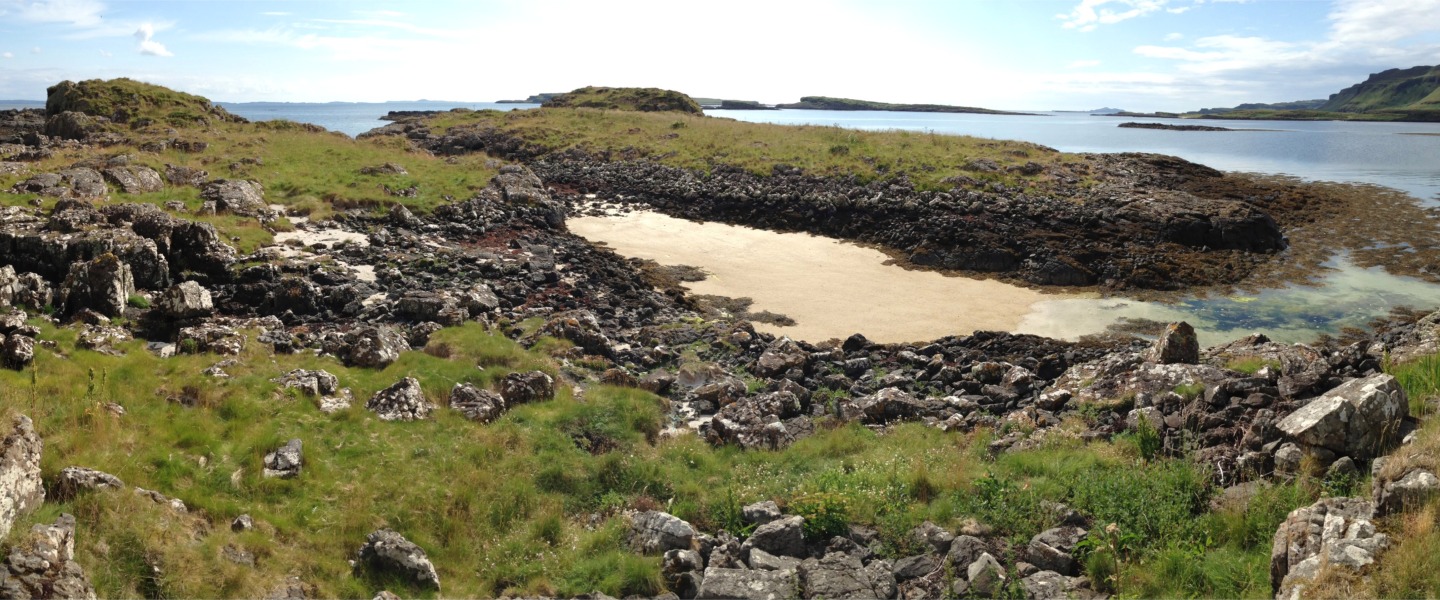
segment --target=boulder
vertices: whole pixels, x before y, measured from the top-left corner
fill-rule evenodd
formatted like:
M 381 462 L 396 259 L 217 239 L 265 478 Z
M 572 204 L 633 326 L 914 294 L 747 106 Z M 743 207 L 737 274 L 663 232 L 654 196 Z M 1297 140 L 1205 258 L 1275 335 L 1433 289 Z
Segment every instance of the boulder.
M 781 518 L 782 514 L 778 506 L 774 501 L 767 500 L 750 504 L 741 508 L 741 518 L 747 523 L 758 525 L 762 525 Z
M 1388 536 L 1377 532 L 1373 522 L 1375 508 L 1373 503 L 1355 498 L 1324 498 L 1309 506 L 1293 510 L 1278 528 L 1273 539 L 1270 569 L 1270 580 L 1277 597 L 1289 598 L 1302 594 L 1304 586 L 1321 575 L 1322 568 L 1339 569 L 1354 574 L 1373 562 L 1389 544 Z
M 287 389 L 296 389 L 308 396 L 316 397 L 333 395 L 338 391 L 339 385 L 338 377 L 324 370 L 295 369 L 274 381 Z
M 164 314 L 175 319 L 190 319 L 208 316 L 214 312 L 214 307 L 211 293 L 198 283 L 191 281 L 184 281 L 166 290 L 161 296 L 156 306 Z
M 22 415 L 15 418 L 12 431 L 0 442 L 0 540 L 7 535 L 17 518 L 39 507 L 46 497 L 41 476 L 40 464 L 43 447 L 43 441 L 35 430 L 32 421 L 27 417 Z
M 1024 551 L 1023 559 L 1042 570 L 1054 571 L 1064 575 L 1076 575 L 1079 565 L 1072 555 L 1081 540 L 1083 540 L 1087 532 L 1083 528 L 1073 527 L 1052 528 L 1034 536 Z
M 429 418 L 432 407 L 426 399 L 418 381 L 412 377 L 406 377 L 391 386 L 375 393 L 366 404 L 366 408 L 376 413 L 381 420 L 390 421 L 411 421 Z
M 890 567 L 885 561 L 874 561 L 869 565 L 863 564 L 860 558 L 846 553 L 830 552 L 820 559 L 806 559 L 797 570 L 805 599 L 826 598 L 865 598 L 876 599 L 893 598 L 896 592 L 896 582 Z
M 38 524 L 33 526 L 28 535 L 14 544 L 5 562 L 4 572 L 0 572 L 0 597 L 21 599 L 36 598 L 95 599 L 96 594 L 83 569 L 74 559 L 75 519 L 71 514 L 62 514 L 52 525 Z
M 748 564 L 750 568 L 764 570 L 792 570 L 797 568 L 802 561 L 798 558 L 785 556 L 776 556 L 758 548 L 750 548 L 749 553 Z
M 124 484 L 119 478 L 107 473 L 87 468 L 73 466 L 62 469 L 55 486 L 56 501 L 65 501 L 73 498 L 82 493 L 106 489 L 118 490 L 122 488 Z
M 459 293 L 459 304 L 468 311 L 470 315 L 476 316 L 486 314 L 500 307 L 501 303 L 498 297 L 487 284 L 477 283 Z
M 803 371 L 809 360 L 809 353 L 796 342 L 785 335 L 769 345 L 757 361 L 755 369 L 756 375 L 766 378 L 775 378 L 783 376 L 792 369 L 799 369 Z
M 503 398 L 506 405 L 511 407 L 525 403 L 547 401 L 553 399 L 555 394 L 554 381 L 552 377 L 542 371 L 532 371 L 523 373 L 509 373 L 502 379 L 500 394 Z
M 1402 472 L 1392 478 L 1383 469 L 1373 482 L 1372 488 L 1377 517 L 1398 513 L 1405 510 L 1414 510 L 1424 505 L 1430 500 L 1440 494 L 1440 478 L 1430 471 L 1423 468 L 1414 468 Z
M 1003 588 L 1006 580 L 1006 572 L 997 560 L 988 552 L 983 554 L 966 568 L 966 578 L 970 591 L 976 596 L 984 598 L 997 597 Z
M 463 323 L 469 316 L 468 310 L 460 306 L 460 301 L 453 295 L 446 291 L 411 290 L 403 294 L 396 304 L 396 313 L 413 321 L 435 322 L 445 326 L 457 326 Z
M 255 529 L 256 525 L 254 519 L 248 514 L 241 514 L 232 521 L 231 526 L 231 530 L 235 532 L 242 532 Z
M 206 322 L 195 326 L 182 328 L 177 334 L 177 346 L 181 352 L 190 354 L 208 352 L 224 355 L 239 355 L 244 348 L 245 338 L 235 328 L 212 322 Z
M 535 332 L 521 340 L 527 346 L 533 345 L 542 337 L 546 336 L 569 341 L 588 353 L 606 357 L 613 357 L 612 344 L 596 316 L 591 312 L 583 310 L 577 310 L 558 313 L 552 316 Z
M 857 400 L 857 405 L 864 415 L 866 422 L 878 424 L 882 424 L 915 418 L 923 408 L 922 403 L 912 395 L 897 387 L 889 387 L 880 390 L 873 394 Z
M 262 475 L 267 478 L 274 478 L 289 479 L 299 476 L 303 463 L 303 445 L 301 439 L 292 439 L 283 446 L 265 455 L 263 462 L 263 468 Z
M 892 572 L 897 582 L 903 582 L 924 577 L 938 570 L 941 564 L 939 559 L 933 555 L 921 554 L 896 560 L 892 568 Z
M 165 167 L 164 176 L 166 181 L 173 185 L 197 187 L 201 187 L 208 178 L 208 172 L 204 170 L 182 166 L 176 166 L 167 164 Z
M 77 347 L 117 356 L 123 353 L 114 346 L 133 339 L 129 331 L 122 327 L 117 326 L 84 324 L 77 335 Z
M 214 203 L 216 211 L 251 217 L 259 217 L 267 215 L 271 212 L 264 200 L 263 187 L 257 182 L 246 180 L 229 180 L 221 179 L 205 184 L 200 193 L 201 199 Z
M 484 423 L 492 422 L 500 416 L 505 410 L 506 406 L 504 398 L 500 395 L 489 390 L 479 388 L 469 383 L 458 383 L 452 388 L 449 398 L 449 402 L 451 409 L 461 412 L 467 419 Z
M 804 518 L 796 515 L 773 520 L 757 527 L 742 546 L 742 553 L 757 548 L 773 555 L 803 558 L 807 555 L 803 533 Z
M 968 567 L 972 563 L 979 559 L 981 555 L 988 552 L 989 548 L 983 540 L 971 535 L 961 535 L 954 538 L 949 547 L 946 557 L 947 564 L 957 572 Z
M 1408 402 L 1405 393 L 1393 376 L 1386 374 L 1378 374 L 1368 377 L 1351 380 L 1329 391 L 1287 416 L 1277 424 L 1278 428 L 1306 449 L 1320 449 L 1358 460 L 1367 460 L 1382 454 L 1387 447 L 1399 443 L 1401 423 L 1408 414 Z
M 372 368 L 384 368 L 398 359 L 401 352 L 410 349 L 406 337 L 396 328 L 389 325 L 365 325 L 355 329 L 346 335 L 347 350 L 344 355 L 347 365 Z
M 1168 325 L 1153 345 L 1147 358 L 1152 362 L 1163 364 L 1197 364 L 1199 360 L 1199 347 L 1198 338 L 1193 327 L 1184 321 Z
M 33 361 L 34 355 L 35 339 L 19 333 L 13 333 L 8 336 L 0 335 L 0 340 L 4 340 L 0 345 L 0 363 L 8 368 L 20 370 Z
M 813 421 L 801 415 L 803 406 L 795 395 L 787 391 L 765 393 L 736 401 L 723 407 L 711 420 L 701 425 L 700 432 L 705 439 L 713 445 L 736 444 L 745 448 L 781 449 L 813 430 Z
M 629 537 L 629 545 L 633 551 L 647 555 L 661 555 L 672 550 L 693 550 L 696 544 L 697 533 L 690 523 L 664 512 L 658 511 L 644 511 L 632 516 Z
M 394 574 L 417 585 L 440 590 L 440 583 L 437 572 L 424 550 L 393 530 L 387 528 L 375 531 L 367 536 L 367 542 L 360 548 L 358 564 L 366 565 L 375 570 Z
M 136 292 L 135 283 L 130 266 L 112 254 L 106 253 L 92 260 L 72 264 L 61 290 L 61 305 L 67 314 L 89 308 L 110 317 L 120 316 L 126 308 L 130 296 Z
M 796 583 L 796 572 L 792 570 L 775 571 L 712 567 L 706 569 L 696 597 L 711 599 L 786 600 L 795 597 Z
M 142 166 L 129 165 L 106 168 L 102 172 L 104 179 L 118 186 L 126 194 L 142 194 L 162 191 L 164 187 L 164 182 L 158 172 L 148 167 Z

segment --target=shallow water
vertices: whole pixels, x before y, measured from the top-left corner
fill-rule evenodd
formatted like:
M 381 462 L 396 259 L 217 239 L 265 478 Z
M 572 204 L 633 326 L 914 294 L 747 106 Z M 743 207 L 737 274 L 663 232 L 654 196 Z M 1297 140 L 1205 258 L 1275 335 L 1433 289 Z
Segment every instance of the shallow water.
M 798 321 L 795 326 L 756 325 L 759 329 L 813 342 L 861 333 L 874 340 L 886 342 L 920 341 L 981 330 L 1003 330 L 1073 340 L 1083 335 L 1101 333 L 1125 320 L 1186 321 L 1194 325 L 1203 346 L 1217 345 L 1258 331 L 1281 342 L 1307 342 L 1323 334 L 1337 334 L 1345 327 L 1359 327 L 1399 306 L 1432 307 L 1440 296 L 1440 285 L 1388 274 L 1379 268 L 1359 268 L 1342 256 L 1332 260 L 1316 286 L 1289 285 L 1248 296 L 1218 296 L 1165 304 L 1089 294 L 1051 294 L 991 280 L 956 277 L 890 266 L 884 253 L 838 240 L 804 234 L 778 233 L 716 223 L 697 223 L 650 212 L 635 212 L 620 216 L 571 218 L 568 223 L 572 232 L 608 246 L 625 256 L 652 259 L 662 264 L 696 266 L 710 274 L 707 280 L 686 285 L 693 293 L 753 298 L 751 310 L 781 313 Z

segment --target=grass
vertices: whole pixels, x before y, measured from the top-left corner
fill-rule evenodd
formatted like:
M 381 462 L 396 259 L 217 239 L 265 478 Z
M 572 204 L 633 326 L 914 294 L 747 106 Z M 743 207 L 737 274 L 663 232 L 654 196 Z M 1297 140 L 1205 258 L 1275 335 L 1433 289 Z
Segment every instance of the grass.
M 1227 361 L 1225 368 L 1248 375 L 1254 375 L 1262 369 L 1268 367 L 1277 371 L 1282 367 L 1278 361 L 1256 356 L 1235 357 Z
M 518 136 L 549 154 L 579 148 L 595 154 L 625 157 L 644 157 L 672 166 L 708 173 L 719 164 L 741 168 L 757 175 L 770 175 L 778 165 L 791 166 L 816 175 L 854 176 L 863 182 L 905 174 L 921 189 L 950 190 L 953 186 L 943 180 L 958 176 L 1010 185 L 1043 184 L 1050 175 L 1023 176 L 1004 169 L 1034 161 L 1045 166 L 1079 162 L 1079 158 L 1027 143 L 908 131 L 861 131 L 825 126 L 791 126 L 741 122 L 728 119 L 675 113 L 651 113 L 580 108 L 548 109 L 525 111 L 478 111 L 441 113 L 429 121 L 435 132 L 469 128 L 493 128 Z M 1000 171 L 983 172 L 966 168 L 972 160 L 983 158 L 996 162 Z

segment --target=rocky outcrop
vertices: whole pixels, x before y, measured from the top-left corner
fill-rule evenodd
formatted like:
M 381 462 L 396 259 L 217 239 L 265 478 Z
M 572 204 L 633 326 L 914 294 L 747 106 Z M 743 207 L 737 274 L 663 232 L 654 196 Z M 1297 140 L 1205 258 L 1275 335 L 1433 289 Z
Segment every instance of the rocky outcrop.
M 1395 514 L 1408 510 L 1417 510 L 1433 499 L 1440 496 L 1440 478 L 1428 469 L 1418 466 L 1392 472 L 1384 467 L 1385 459 L 1376 459 L 1376 475 L 1372 482 L 1372 499 L 1375 506 L 1377 517 Z
M 440 590 L 440 583 L 437 572 L 424 550 L 392 529 L 381 529 L 367 535 L 367 541 L 360 549 L 358 555 L 358 564 L 367 566 L 378 571 L 392 573 L 417 586 Z
M 387 325 L 364 325 L 346 335 L 348 350 L 344 356 L 347 363 L 352 366 L 375 368 L 383 368 L 398 359 L 401 352 L 409 349 L 409 344 L 405 337 L 397 328 Z
M 1197 364 L 1199 360 L 1199 353 L 1200 349 L 1197 335 L 1193 327 L 1185 322 L 1169 324 L 1157 340 L 1148 358 L 1149 361 L 1161 364 Z
M 61 289 L 60 301 L 66 313 L 72 313 L 89 308 L 110 317 L 119 316 L 125 311 L 130 295 L 135 293 L 135 282 L 129 265 L 120 261 L 114 254 L 104 254 L 91 261 L 73 265 Z
M 761 600 L 786 600 L 795 597 L 797 582 L 796 572 L 792 570 L 777 571 L 711 567 L 705 570 L 702 582 L 697 591 L 696 598 L 719 598 Z
M 449 398 L 449 403 L 451 408 L 460 412 L 468 419 L 484 423 L 492 422 L 500 416 L 506 409 L 506 404 L 504 398 L 495 392 L 479 388 L 469 383 L 458 383 L 452 388 Z
M 97 596 L 83 568 L 74 558 L 75 535 L 75 517 L 63 513 L 52 525 L 34 525 L 28 535 L 13 546 L 5 562 L 5 569 L 0 572 L 0 597 L 17 599 L 44 598 L 94 600 Z
M 867 566 L 857 557 L 847 553 L 831 552 L 819 559 L 807 559 L 797 568 L 804 599 L 836 598 L 893 598 L 896 592 L 896 583 L 889 566 L 880 561 L 873 561 Z
M 184 320 L 208 316 L 214 312 L 213 300 L 209 291 L 199 284 L 193 281 L 184 281 L 166 290 L 156 304 L 156 308 L 171 318 Z
M 213 203 L 215 212 L 224 212 L 242 216 L 255 217 L 268 216 L 272 212 L 264 201 L 263 188 L 258 182 L 246 180 L 229 180 L 221 179 L 206 184 L 201 191 L 201 198 L 208 203 Z
M 1347 456 L 1357 460 L 1366 460 L 1380 455 L 1389 447 L 1399 442 L 1401 424 L 1408 415 L 1408 402 L 1405 393 L 1393 376 L 1381 374 L 1365 378 L 1352 380 L 1328 392 L 1292 413 L 1277 424 L 1278 428 L 1312 454 L 1331 458 L 1323 462 L 1328 465 L 1336 456 Z
M 55 486 L 56 500 L 67 501 L 83 493 L 101 490 L 117 490 L 123 488 L 123 481 L 113 475 L 93 469 L 71 466 L 62 470 Z
M 660 555 L 672 550 L 690 550 L 694 548 L 697 536 L 695 529 L 687 522 L 667 513 L 658 511 L 645 511 L 635 514 L 631 519 L 631 524 L 628 536 L 628 542 L 631 549 L 636 552 L 648 555 Z
M 32 421 L 27 417 L 22 415 L 15 418 L 11 432 L 0 443 L 0 540 L 7 535 L 18 517 L 39 507 L 45 498 L 45 490 L 41 479 L 40 462 L 43 449 L 43 441 L 35 430 Z
M 275 381 L 285 388 L 290 389 L 296 389 L 308 396 L 317 397 L 333 395 L 339 391 L 339 378 L 327 371 L 319 370 L 296 369 L 290 372 Z
M 500 382 L 501 389 L 500 393 L 506 405 L 511 407 L 526 403 L 547 401 L 553 399 L 555 394 L 555 384 L 554 379 L 542 371 L 532 371 L 520 373 L 509 373 Z
M 411 421 L 429 418 L 433 406 L 425 399 L 418 380 L 412 377 L 407 377 L 385 389 L 377 392 L 367 401 L 366 408 L 374 412 L 382 421 Z
M 1277 598 L 1303 598 L 1305 586 L 1321 575 L 1323 569 L 1335 569 L 1355 574 L 1372 563 L 1389 544 L 1388 536 L 1378 532 L 1371 520 L 1374 516 L 1374 504 L 1355 498 L 1328 498 L 1291 512 L 1274 534 L 1269 577 Z
M 131 165 L 110 167 L 102 171 L 104 178 L 118 187 L 126 194 L 140 194 L 158 192 L 164 189 L 164 182 L 159 173 L 148 167 Z

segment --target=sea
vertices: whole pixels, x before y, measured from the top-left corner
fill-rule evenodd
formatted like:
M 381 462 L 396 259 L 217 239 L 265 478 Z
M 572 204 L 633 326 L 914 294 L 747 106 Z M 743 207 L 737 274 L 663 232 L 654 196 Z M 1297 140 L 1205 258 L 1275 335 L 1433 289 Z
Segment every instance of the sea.
M 1440 123 L 1321 122 L 1204 120 L 1200 124 L 1240 130 L 1215 132 L 1120 128 L 1122 121 L 1197 124 L 1195 120 L 1099 116 L 1083 112 L 1043 111 L 1024 116 L 951 113 L 910 113 L 871 111 L 763 110 L 757 111 L 710 110 L 711 116 L 763 123 L 834 126 L 866 130 L 902 130 L 1029 141 L 1067 152 L 1149 152 L 1173 155 L 1222 170 L 1287 175 L 1307 180 L 1349 182 L 1385 186 L 1407 192 L 1423 205 L 1440 210 Z M 1118 298 L 1057 301 L 1041 308 L 1045 316 L 1025 329 L 1070 338 L 1074 332 L 1047 326 L 1099 319 L 1108 323 L 1127 319 L 1190 320 L 1209 344 L 1257 331 L 1271 332 L 1280 340 L 1305 341 L 1320 333 L 1337 333 L 1344 326 L 1360 326 L 1398 306 L 1425 309 L 1440 307 L 1440 285 L 1352 265 L 1344 255 L 1335 255 L 1329 264 L 1331 268 L 1318 286 L 1280 286 L 1247 296 L 1194 297 L 1166 305 Z M 374 103 L 286 103 L 282 102 L 218 103 L 229 111 L 252 120 L 284 119 L 318 125 L 353 137 L 388 123 L 380 118 L 392 111 L 468 109 L 529 110 L 538 105 L 482 102 L 417 101 Z M 33 108 L 44 103 L 0 103 L 0 108 Z

